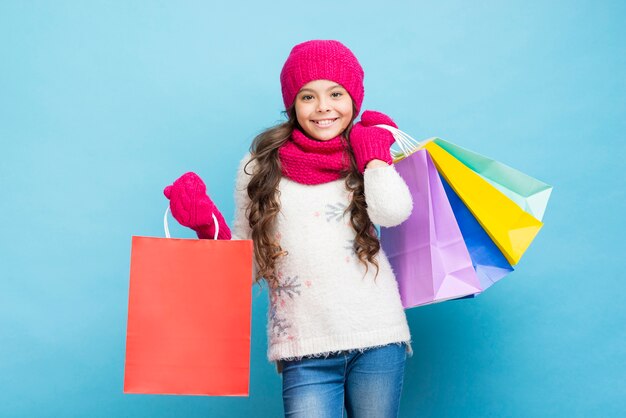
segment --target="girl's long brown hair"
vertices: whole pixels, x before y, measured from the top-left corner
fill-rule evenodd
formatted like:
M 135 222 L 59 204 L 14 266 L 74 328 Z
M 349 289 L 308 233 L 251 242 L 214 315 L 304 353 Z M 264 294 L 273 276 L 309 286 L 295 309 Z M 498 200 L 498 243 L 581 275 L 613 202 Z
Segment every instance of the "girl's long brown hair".
M 251 158 L 244 169 L 251 177 L 247 187 L 247 192 L 250 199 L 248 214 L 254 246 L 254 253 L 258 269 L 254 282 L 259 282 L 263 277 L 271 287 L 277 284 L 276 267 L 277 260 L 288 253 L 281 248 L 275 233 L 275 219 L 280 210 L 279 185 L 282 173 L 278 150 L 291 136 L 292 131 L 299 127 L 293 106 L 285 112 L 289 120 L 264 131 L 255 137 L 250 147 Z M 378 274 L 379 267 L 376 256 L 380 248 L 377 232 L 367 213 L 365 200 L 363 175 L 357 169 L 354 154 L 348 140 L 352 122 L 342 134 L 342 142 L 351 162 L 350 167 L 341 174 L 345 179 L 346 188 L 353 197 L 344 213 L 350 212 L 351 224 L 356 233 L 354 244 L 354 251 L 368 272 L 368 263 L 372 263 L 376 268 Z M 247 166 L 256 160 L 252 174 L 247 172 Z

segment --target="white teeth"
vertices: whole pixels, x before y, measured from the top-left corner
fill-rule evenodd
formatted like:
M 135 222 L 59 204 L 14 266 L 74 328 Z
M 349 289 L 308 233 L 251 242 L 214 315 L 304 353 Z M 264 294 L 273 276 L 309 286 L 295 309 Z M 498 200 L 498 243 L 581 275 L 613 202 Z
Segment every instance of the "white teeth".
M 330 120 L 323 120 L 315 121 L 313 122 L 320 126 L 327 126 L 331 124 L 336 120 L 334 119 Z

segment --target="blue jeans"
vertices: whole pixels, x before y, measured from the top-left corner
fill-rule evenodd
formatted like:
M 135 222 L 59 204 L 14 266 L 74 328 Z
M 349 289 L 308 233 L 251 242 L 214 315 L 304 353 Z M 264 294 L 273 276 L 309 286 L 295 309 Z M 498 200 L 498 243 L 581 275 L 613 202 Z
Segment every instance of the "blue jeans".
M 286 417 L 311 418 L 335 418 L 344 416 L 344 406 L 349 417 L 360 418 L 397 418 L 403 382 L 405 363 L 407 355 L 405 345 L 393 343 L 382 347 L 370 348 L 363 351 L 347 351 L 320 358 L 306 357 L 300 360 L 290 361 L 282 361 L 283 369 L 283 402 Z

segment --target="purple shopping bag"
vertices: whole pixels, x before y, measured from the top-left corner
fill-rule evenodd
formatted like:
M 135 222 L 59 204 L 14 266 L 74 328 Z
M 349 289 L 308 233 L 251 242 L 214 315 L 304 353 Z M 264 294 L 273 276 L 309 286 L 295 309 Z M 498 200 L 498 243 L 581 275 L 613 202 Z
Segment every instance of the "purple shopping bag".
M 408 185 L 414 201 L 413 211 L 408 219 L 397 227 L 381 228 L 381 244 L 390 261 L 398 282 L 403 306 L 407 308 L 459 298 L 468 295 L 480 293 L 482 289 L 473 267 L 469 253 L 442 184 L 441 180 L 431 159 L 426 150 L 421 149 L 396 163 L 396 169 Z

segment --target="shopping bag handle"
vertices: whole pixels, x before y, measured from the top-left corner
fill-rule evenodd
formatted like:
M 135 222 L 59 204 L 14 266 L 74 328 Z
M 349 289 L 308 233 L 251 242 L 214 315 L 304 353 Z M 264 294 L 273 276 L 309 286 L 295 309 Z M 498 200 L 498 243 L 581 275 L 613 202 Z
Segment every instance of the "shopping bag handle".
M 167 216 L 170 209 L 169 205 L 168 205 L 165 212 L 164 219 L 164 226 L 165 234 L 166 238 L 170 238 L 170 234 L 168 224 Z M 217 219 L 213 212 L 212 215 L 215 226 L 214 240 L 218 239 L 219 228 L 219 224 Z
M 379 127 L 387 130 L 391 132 L 396 142 L 401 150 L 401 152 L 398 152 L 392 149 L 392 152 L 394 159 L 398 158 L 402 158 L 407 156 L 413 153 L 418 150 L 424 146 L 429 142 L 435 139 L 434 137 L 425 140 L 421 142 L 416 140 L 409 135 L 405 132 L 399 129 L 389 125 L 383 124 L 379 124 L 374 127 Z

